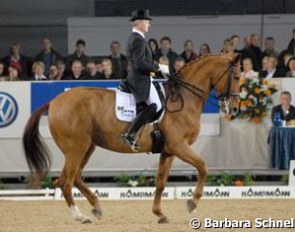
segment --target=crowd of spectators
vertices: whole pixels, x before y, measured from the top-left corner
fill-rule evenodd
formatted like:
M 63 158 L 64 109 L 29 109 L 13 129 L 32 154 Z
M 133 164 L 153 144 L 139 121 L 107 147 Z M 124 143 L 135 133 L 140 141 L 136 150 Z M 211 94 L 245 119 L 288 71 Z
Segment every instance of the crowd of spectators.
M 34 58 L 30 58 L 22 54 L 20 44 L 14 43 L 10 46 L 9 54 L 0 60 L 0 81 L 16 81 L 21 80 L 25 81 L 44 80 L 94 80 L 121 79 L 126 77 L 128 73 L 128 62 L 126 57 L 121 50 L 121 44 L 117 41 L 113 41 L 110 45 L 110 55 L 98 60 L 91 57 L 86 54 L 86 44 L 84 40 L 80 39 L 76 42 L 76 48 L 74 53 L 63 58 L 59 52 L 55 50 L 51 40 L 45 37 L 42 41 L 42 49 Z M 277 77 L 295 77 L 295 28 L 292 32 L 292 37 L 289 43 L 283 51 L 277 51 L 275 38 L 271 37 L 266 37 L 263 42 L 263 48 L 260 47 L 260 40 L 259 35 L 253 34 L 241 40 L 238 35 L 233 35 L 229 38 L 225 39 L 222 48 L 219 52 L 228 53 L 233 52 L 237 52 L 241 54 L 241 66 L 242 70 L 241 74 L 241 78 L 248 78 L 259 77 L 267 79 Z M 149 45 L 157 62 L 168 65 L 171 73 L 177 72 L 187 63 L 197 58 L 211 53 L 210 46 L 205 43 L 201 44 L 197 52 L 191 39 L 184 41 L 183 51 L 179 54 L 173 50 L 171 38 L 165 36 L 160 39 L 159 45 L 157 39 L 149 39 Z M 243 41 L 243 49 L 238 48 Z

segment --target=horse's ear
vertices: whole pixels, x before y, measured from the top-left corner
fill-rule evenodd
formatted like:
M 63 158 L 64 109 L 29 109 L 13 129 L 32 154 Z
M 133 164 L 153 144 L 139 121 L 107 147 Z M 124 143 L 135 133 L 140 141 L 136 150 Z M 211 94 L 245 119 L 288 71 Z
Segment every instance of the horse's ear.
M 236 65 L 240 63 L 241 55 L 240 53 L 234 53 L 232 59 L 231 64 Z

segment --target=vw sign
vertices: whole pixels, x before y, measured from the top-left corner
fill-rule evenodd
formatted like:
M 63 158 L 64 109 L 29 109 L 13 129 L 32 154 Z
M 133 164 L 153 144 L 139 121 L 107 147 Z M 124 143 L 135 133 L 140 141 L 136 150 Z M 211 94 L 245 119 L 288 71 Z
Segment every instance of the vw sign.
M 18 114 L 18 106 L 16 100 L 9 94 L 4 92 L 0 92 L 0 128 L 9 126 L 10 124 L 14 122 Z

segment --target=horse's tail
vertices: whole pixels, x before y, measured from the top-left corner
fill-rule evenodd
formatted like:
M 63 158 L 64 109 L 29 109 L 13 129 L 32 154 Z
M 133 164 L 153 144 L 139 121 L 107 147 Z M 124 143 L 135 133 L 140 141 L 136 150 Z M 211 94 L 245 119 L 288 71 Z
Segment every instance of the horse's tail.
M 32 114 L 26 125 L 23 136 L 22 141 L 26 159 L 31 172 L 37 179 L 44 178 L 47 174 L 50 168 L 51 164 L 51 155 L 39 132 L 39 122 L 41 117 L 49 108 L 49 102 L 40 108 Z

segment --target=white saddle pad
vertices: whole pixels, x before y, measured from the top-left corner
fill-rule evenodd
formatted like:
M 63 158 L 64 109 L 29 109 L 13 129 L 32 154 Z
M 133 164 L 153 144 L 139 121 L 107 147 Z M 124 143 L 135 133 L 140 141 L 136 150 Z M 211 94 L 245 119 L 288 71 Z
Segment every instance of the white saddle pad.
M 116 116 L 118 119 L 119 120 L 127 122 L 131 122 L 136 116 L 137 115 L 136 106 L 136 101 L 133 95 L 133 94 L 120 91 L 118 88 L 116 91 L 116 97 L 115 102 L 116 100 L 115 107 L 115 112 Z M 165 93 L 163 85 L 160 82 L 160 87 L 163 94 L 165 99 Z M 160 116 L 156 121 L 161 121 L 162 117 L 163 118 L 165 111 L 164 109 L 162 113 Z
M 133 94 L 123 92 L 119 90 L 116 90 L 116 106 L 115 113 L 116 111 L 116 116 L 119 120 L 127 122 L 131 122 L 136 116 L 136 102 L 134 97 Z

